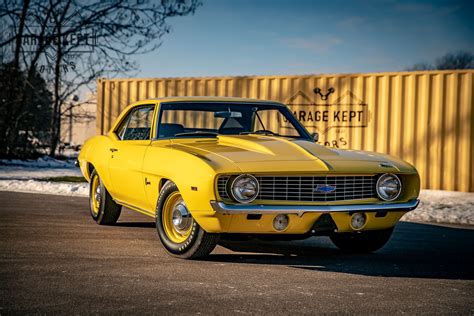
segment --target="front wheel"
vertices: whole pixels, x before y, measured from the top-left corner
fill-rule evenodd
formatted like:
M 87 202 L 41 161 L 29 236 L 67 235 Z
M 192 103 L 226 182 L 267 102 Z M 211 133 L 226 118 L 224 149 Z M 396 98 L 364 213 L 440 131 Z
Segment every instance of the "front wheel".
M 184 201 L 176 185 L 172 182 L 168 181 L 161 190 L 157 205 L 156 214 L 156 226 L 159 237 L 164 247 L 170 255 L 181 258 L 192 259 L 203 257 L 211 253 L 215 247 L 219 238 L 219 234 L 213 234 L 205 232 L 196 222 L 188 210 Z
M 355 253 L 370 253 L 375 251 L 383 247 L 389 240 L 393 232 L 393 228 L 385 230 L 369 231 L 358 232 L 352 233 L 336 233 L 330 236 L 331 241 L 340 249 L 346 252 Z

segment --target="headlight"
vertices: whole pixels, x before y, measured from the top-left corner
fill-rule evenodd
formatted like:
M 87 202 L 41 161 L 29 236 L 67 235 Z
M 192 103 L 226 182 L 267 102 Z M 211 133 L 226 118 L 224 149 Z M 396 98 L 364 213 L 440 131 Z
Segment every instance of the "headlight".
M 237 201 L 241 203 L 249 203 L 253 201 L 257 196 L 259 192 L 259 185 L 257 180 L 253 175 L 244 174 L 236 177 L 232 183 L 231 188 L 231 194 L 233 198 Z
M 392 174 L 383 174 L 378 180 L 376 186 L 376 190 L 379 197 L 383 200 L 388 201 L 392 201 L 396 199 L 400 195 L 401 191 L 401 181 L 396 175 Z

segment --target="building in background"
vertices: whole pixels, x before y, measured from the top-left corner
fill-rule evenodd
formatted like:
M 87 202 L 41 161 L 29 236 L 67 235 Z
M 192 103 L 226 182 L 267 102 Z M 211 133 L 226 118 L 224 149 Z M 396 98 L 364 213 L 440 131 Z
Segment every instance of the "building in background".
M 96 120 L 97 100 L 95 95 L 90 93 L 85 96 L 84 101 L 77 97 L 72 98 L 68 104 L 66 104 L 65 114 L 62 118 L 61 131 L 61 137 L 62 147 L 77 149 L 88 139 L 96 135 Z

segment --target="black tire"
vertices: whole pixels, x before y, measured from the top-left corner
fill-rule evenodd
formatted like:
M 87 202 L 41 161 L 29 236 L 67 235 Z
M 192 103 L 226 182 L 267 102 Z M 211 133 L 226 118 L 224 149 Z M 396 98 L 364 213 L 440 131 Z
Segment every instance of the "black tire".
M 207 256 L 213 251 L 219 239 L 219 234 L 205 232 L 194 220 L 192 221 L 191 232 L 185 241 L 177 243 L 170 239 L 165 230 L 162 217 L 163 215 L 163 207 L 167 199 L 171 194 L 179 191 L 176 185 L 169 180 L 163 187 L 160 193 L 157 204 L 156 213 L 156 228 L 161 242 L 169 255 L 185 259 L 195 259 Z
M 385 230 L 369 231 L 358 232 L 352 233 L 337 233 L 330 236 L 331 241 L 340 249 L 345 252 L 352 253 L 370 253 L 375 251 L 383 247 L 389 240 L 393 232 L 393 228 Z
M 89 197 L 90 213 L 93 219 L 100 225 L 111 225 L 116 223 L 121 213 L 121 205 L 114 202 L 111 196 L 105 187 L 97 172 L 95 170 L 91 173 L 90 184 Z M 93 184 L 96 177 L 98 178 L 100 189 L 100 199 L 98 208 L 97 212 L 94 211 L 93 198 Z

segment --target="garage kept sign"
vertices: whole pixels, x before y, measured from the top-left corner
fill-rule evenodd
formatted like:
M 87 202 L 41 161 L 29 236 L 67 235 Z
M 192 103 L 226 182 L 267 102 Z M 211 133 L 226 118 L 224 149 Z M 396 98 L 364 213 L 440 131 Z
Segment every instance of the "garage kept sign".
M 308 128 L 311 128 L 320 133 L 324 134 L 333 128 L 343 128 L 366 127 L 369 119 L 369 113 L 367 104 L 356 96 L 349 90 L 345 91 L 341 96 L 334 101 L 330 101 L 330 94 L 336 91 L 332 88 L 328 89 L 326 94 L 321 93 L 321 89 L 315 87 L 312 97 L 300 90 L 287 100 L 287 104 L 301 123 Z

